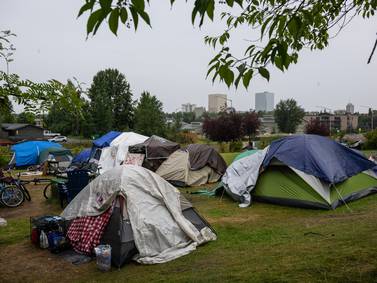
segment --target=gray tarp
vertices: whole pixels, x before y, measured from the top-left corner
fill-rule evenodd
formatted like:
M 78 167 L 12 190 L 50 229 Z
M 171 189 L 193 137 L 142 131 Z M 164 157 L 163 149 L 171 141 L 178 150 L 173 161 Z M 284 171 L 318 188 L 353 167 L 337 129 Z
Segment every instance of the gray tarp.
M 156 173 L 166 180 L 171 181 L 179 182 L 183 183 L 188 186 L 196 186 L 203 185 L 207 183 L 213 183 L 218 181 L 221 176 L 215 170 L 208 166 L 204 166 L 204 167 L 195 171 L 190 169 L 189 155 L 188 151 L 182 150 L 178 150 L 171 154 L 167 160 L 165 160 L 157 170 Z
M 251 197 L 250 192 L 255 186 L 259 175 L 259 171 L 268 150 L 268 146 L 263 150 L 262 150 L 233 162 L 227 169 L 223 177 L 222 178 L 222 182 L 227 193 L 234 199 L 240 203 L 239 207 L 246 207 L 250 205 L 251 201 Z
M 68 219 L 84 216 L 93 216 L 101 214 L 109 207 L 116 196 L 121 195 L 127 199 L 127 210 L 132 227 L 135 241 L 139 254 L 135 259 L 140 263 L 149 264 L 166 262 L 187 254 L 196 249 L 197 245 L 216 239 L 216 235 L 207 227 L 199 231 L 182 215 L 179 191 L 156 174 L 142 167 L 130 165 L 116 167 L 106 172 L 94 180 L 78 194 L 76 198 L 63 210 L 62 216 Z

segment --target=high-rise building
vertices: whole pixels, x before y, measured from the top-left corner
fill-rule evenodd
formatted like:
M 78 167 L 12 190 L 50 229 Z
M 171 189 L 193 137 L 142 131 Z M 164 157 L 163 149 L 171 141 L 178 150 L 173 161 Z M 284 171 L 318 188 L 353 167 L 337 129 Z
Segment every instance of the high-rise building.
M 202 116 L 206 110 L 205 107 L 195 107 L 193 112 L 195 113 L 195 117 L 198 118 Z
M 265 91 L 266 92 L 256 93 L 255 96 L 255 109 L 258 113 L 258 111 L 263 111 L 267 112 L 275 110 L 274 109 L 274 93 L 267 92 Z
M 346 106 L 346 113 L 353 114 L 354 114 L 354 105 L 352 103 L 348 103 Z
M 208 112 L 213 113 L 217 113 L 227 108 L 227 95 L 225 94 L 212 94 L 208 95 Z
M 182 112 L 194 112 L 195 106 L 196 108 L 196 104 L 186 103 L 187 104 L 182 104 L 181 106 Z

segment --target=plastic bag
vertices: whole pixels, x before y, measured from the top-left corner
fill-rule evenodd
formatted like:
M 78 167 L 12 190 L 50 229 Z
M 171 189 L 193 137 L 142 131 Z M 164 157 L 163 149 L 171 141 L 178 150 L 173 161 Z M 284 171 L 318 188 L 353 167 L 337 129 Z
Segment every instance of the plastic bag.
M 95 249 L 97 268 L 102 271 L 109 271 L 111 267 L 111 246 L 109 245 L 100 245 L 96 247 L 95 248 Z

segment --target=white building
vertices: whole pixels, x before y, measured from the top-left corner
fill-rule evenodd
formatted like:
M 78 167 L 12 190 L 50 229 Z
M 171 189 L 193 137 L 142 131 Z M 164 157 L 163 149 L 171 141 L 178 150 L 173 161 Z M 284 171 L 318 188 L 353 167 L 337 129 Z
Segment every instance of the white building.
M 354 105 L 352 103 L 348 103 L 346 106 L 346 113 L 353 114 L 354 114 Z
M 194 110 L 196 106 L 196 104 L 186 103 L 187 104 L 182 104 L 181 106 L 182 112 L 194 112 Z
M 274 93 L 267 92 L 265 91 L 266 92 L 256 93 L 255 96 L 255 110 L 256 112 L 261 111 L 269 112 L 274 110 Z
M 227 95 L 225 94 L 212 94 L 208 95 L 208 112 L 213 113 L 217 113 L 227 108 Z

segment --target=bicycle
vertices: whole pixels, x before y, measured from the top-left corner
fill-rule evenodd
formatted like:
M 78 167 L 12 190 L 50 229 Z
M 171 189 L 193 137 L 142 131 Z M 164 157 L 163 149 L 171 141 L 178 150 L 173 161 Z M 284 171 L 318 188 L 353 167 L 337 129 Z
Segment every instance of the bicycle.
M 14 186 L 18 188 L 22 193 L 24 197 L 24 200 L 31 201 L 31 197 L 29 192 L 25 186 L 27 184 L 31 183 L 31 181 L 27 181 L 23 180 L 20 179 L 20 174 L 18 174 L 18 178 L 17 179 L 13 177 L 11 171 L 9 170 L 6 172 L 10 175 L 8 177 L 4 175 L 4 172 L 1 168 L 0 170 L 0 183 L 2 183 L 6 186 Z M 22 200 L 21 204 L 23 202 Z
M 20 188 L 13 184 L 9 184 L 7 185 L 4 183 L 0 183 L 0 203 L 8 207 L 12 208 L 17 207 L 23 203 L 25 199 L 25 195 L 24 194 Z

